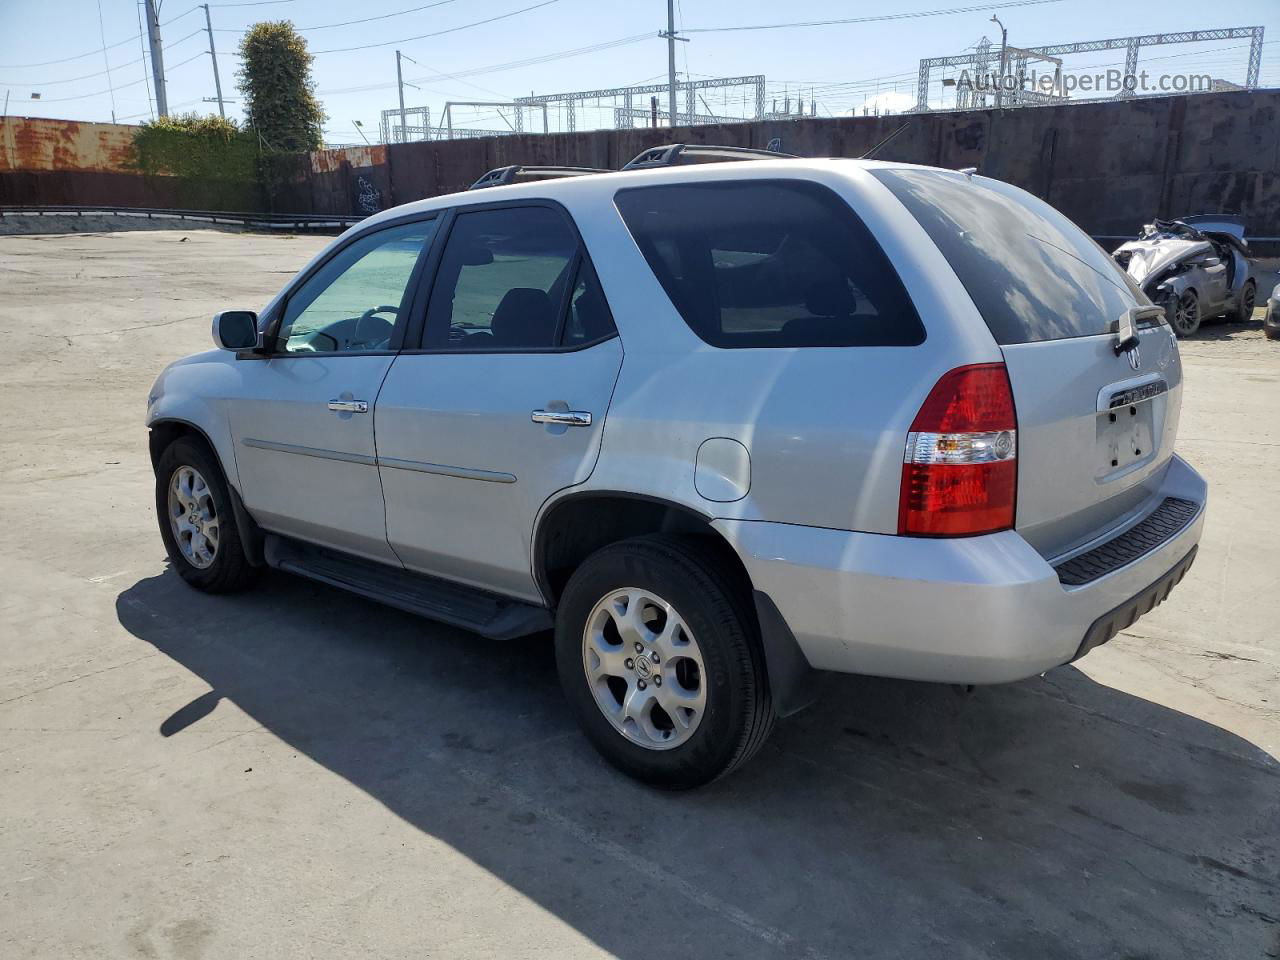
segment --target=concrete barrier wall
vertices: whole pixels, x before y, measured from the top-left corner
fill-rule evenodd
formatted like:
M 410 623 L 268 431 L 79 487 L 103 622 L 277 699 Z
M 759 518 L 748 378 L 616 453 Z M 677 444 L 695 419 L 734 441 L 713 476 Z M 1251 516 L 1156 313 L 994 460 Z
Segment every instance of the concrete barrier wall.
M 674 141 L 764 147 L 777 138 L 783 151 L 804 156 L 859 156 L 907 121 L 911 125 L 879 154 L 880 158 L 956 168 L 976 166 L 981 173 L 1012 182 L 1050 201 L 1093 235 L 1131 235 L 1152 218 L 1211 212 L 1243 213 L 1254 236 L 1280 236 L 1280 90 L 1130 100 L 1069 106 L 880 117 L 788 120 L 686 128 L 600 131 L 357 147 L 274 158 L 262 199 L 245 196 L 251 210 L 263 203 L 274 212 L 364 214 L 421 198 L 465 189 L 486 170 L 513 163 L 564 164 L 616 169 L 647 147 Z M 133 127 L 27 120 L 27 134 L 9 118 L 0 122 L 0 203 L 101 203 L 199 207 L 200 185 L 188 185 L 179 204 L 170 199 L 178 186 L 122 170 L 117 132 Z
M 882 158 L 957 168 L 975 166 L 981 173 L 1014 183 L 1053 203 L 1093 235 L 1131 235 L 1152 218 L 1211 212 L 1243 212 L 1255 236 L 1280 236 L 1280 91 L 1255 91 L 998 111 L 992 110 L 907 116 L 796 120 L 652 130 L 644 129 L 520 136 L 391 145 L 376 159 L 364 148 L 326 153 L 350 153 L 349 160 L 330 156 L 318 172 L 314 153 L 310 164 L 293 163 L 274 199 L 283 212 L 355 213 L 360 177 L 378 187 L 383 207 L 466 188 L 485 170 L 513 163 L 566 164 L 616 169 L 649 146 L 675 141 L 765 147 L 777 137 L 783 151 L 804 156 L 859 156 L 906 121 L 911 125 L 878 155 Z
M 132 143 L 139 126 L 24 117 L 0 117 L 0 204 L 102 205 L 240 211 L 257 211 L 264 207 L 263 195 L 256 183 L 241 183 L 162 175 L 145 176 L 132 166 Z

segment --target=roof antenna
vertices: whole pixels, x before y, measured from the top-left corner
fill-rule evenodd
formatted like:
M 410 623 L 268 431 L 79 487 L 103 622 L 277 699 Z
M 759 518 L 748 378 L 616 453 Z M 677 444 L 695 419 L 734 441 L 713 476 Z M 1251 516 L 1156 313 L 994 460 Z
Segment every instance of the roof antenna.
M 870 159 L 882 148 L 894 139 L 911 125 L 911 121 L 907 121 L 879 142 L 873 146 L 865 153 L 857 159 Z

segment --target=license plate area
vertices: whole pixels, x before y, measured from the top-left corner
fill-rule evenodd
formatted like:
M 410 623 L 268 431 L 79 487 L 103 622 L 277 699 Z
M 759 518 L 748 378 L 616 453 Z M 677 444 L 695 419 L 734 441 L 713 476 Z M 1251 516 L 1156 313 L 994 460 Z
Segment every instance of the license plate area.
M 1151 458 L 1155 454 L 1153 402 L 1147 401 L 1114 408 L 1097 414 L 1097 462 L 1095 476 L 1101 480 L 1105 480 Z

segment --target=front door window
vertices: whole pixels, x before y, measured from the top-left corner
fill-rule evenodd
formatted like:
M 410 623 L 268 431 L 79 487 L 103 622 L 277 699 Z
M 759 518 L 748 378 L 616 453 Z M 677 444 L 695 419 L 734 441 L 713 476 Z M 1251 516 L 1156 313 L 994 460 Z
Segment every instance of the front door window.
M 346 353 L 390 350 L 397 321 L 409 302 L 408 284 L 416 263 L 436 230 L 435 219 L 394 226 L 359 239 L 333 257 L 289 298 L 277 336 L 276 352 L 288 354 Z

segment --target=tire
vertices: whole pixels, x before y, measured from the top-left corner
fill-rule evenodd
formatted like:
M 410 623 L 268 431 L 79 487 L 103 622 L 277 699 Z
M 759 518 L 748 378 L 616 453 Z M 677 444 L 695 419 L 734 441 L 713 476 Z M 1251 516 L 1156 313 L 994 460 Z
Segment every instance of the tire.
M 1197 332 L 1201 324 L 1202 319 L 1199 298 L 1195 291 L 1190 289 L 1183 292 L 1174 303 L 1170 323 L 1178 337 L 1191 336 Z
M 1236 305 L 1230 315 L 1231 321 L 1239 323 L 1247 323 L 1251 321 L 1256 305 L 1256 283 L 1251 279 L 1245 283 Z
M 756 619 L 749 590 L 709 546 L 698 539 L 655 534 L 619 542 L 595 552 L 574 572 L 561 598 L 556 621 L 556 662 L 565 694 L 586 736 L 609 763 L 638 780 L 667 789 L 690 789 L 726 775 L 754 755 L 772 730 L 774 714 Z M 588 663 L 605 665 L 587 646 L 598 623 L 604 623 L 602 637 L 620 640 L 627 661 L 617 668 L 625 679 L 590 680 Z M 654 658 L 663 650 L 663 664 L 651 668 L 617 628 L 618 611 L 638 604 L 640 617 L 653 616 L 646 629 L 630 636 L 643 637 Z M 629 696 L 642 697 L 643 679 L 651 671 L 666 679 L 666 693 L 650 674 L 648 693 L 651 700 L 641 721 L 621 717 Z M 662 705 L 674 703 L 682 718 L 678 726 Z M 703 696 L 698 713 L 680 706 L 697 698 Z M 650 599 L 669 604 L 670 613 L 642 602 Z M 670 631 L 673 616 L 681 629 Z M 691 646 L 679 647 L 681 638 Z
M 241 542 L 227 485 L 219 464 L 204 442 L 188 435 L 177 439 L 164 450 L 156 464 L 156 505 L 159 528 L 172 566 L 188 584 L 207 593 L 228 593 L 246 589 L 254 583 L 257 571 L 248 561 Z M 207 549 L 195 548 L 200 539 L 188 532 L 197 524 L 205 533 L 200 534 Z M 171 485 L 186 483 L 186 492 L 171 499 Z M 171 508 L 182 515 L 171 520 Z M 203 483 L 191 484 L 193 477 Z

